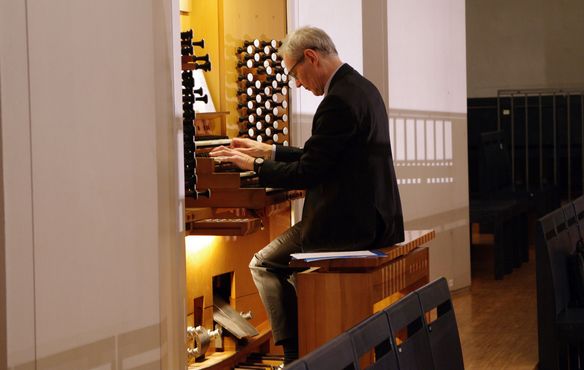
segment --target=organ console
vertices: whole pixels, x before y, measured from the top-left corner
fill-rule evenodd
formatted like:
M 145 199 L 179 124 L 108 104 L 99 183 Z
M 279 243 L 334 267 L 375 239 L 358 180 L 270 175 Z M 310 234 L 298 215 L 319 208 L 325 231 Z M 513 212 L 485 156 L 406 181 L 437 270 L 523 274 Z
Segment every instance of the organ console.
M 182 90 L 182 94 L 185 95 L 190 95 L 194 93 L 196 95 L 203 95 L 203 91 L 202 87 L 201 87 L 194 89 L 193 88 L 194 85 L 190 85 L 190 89 L 188 88 L 183 88 Z M 183 82 L 183 86 L 187 87 L 185 83 Z
M 194 46 L 198 46 L 199 47 L 204 48 L 204 40 L 200 40 L 199 42 L 191 42 L 193 43 L 189 46 L 183 47 L 181 49 L 181 54 L 184 55 L 192 55 L 194 52 Z
M 268 46 L 274 49 L 276 49 L 279 47 L 280 43 L 279 41 L 275 40 L 271 40 L 267 41 L 263 40 L 255 40 L 258 41 L 260 47 L 264 47 Z
M 260 16 L 254 21 L 240 13 L 246 6 L 236 2 L 220 10 L 207 4 L 204 0 L 191 0 L 189 9 L 181 10 L 181 61 L 183 72 L 183 118 L 185 209 L 186 305 L 185 348 L 189 369 L 231 370 L 241 368 L 277 368 L 283 361 L 282 355 L 268 355 L 281 349 L 270 346 L 271 334 L 266 314 L 249 273 L 248 263 L 255 252 L 290 226 L 290 200 L 303 196 L 302 192 L 261 188 L 253 172 L 237 170 L 227 163 L 216 161 L 208 157 L 208 152 L 217 145 L 229 145 L 229 138 L 235 136 L 265 135 L 265 129 L 272 126 L 259 118 L 272 111 L 273 105 L 266 111 L 265 101 L 274 101 L 262 91 L 266 87 L 278 88 L 269 82 L 276 79 L 274 68 L 278 66 L 278 56 L 273 54 L 280 45 L 273 39 L 285 37 L 285 11 L 271 12 L 281 6 L 280 2 L 268 2 L 254 13 Z M 221 311 L 228 306 L 238 311 L 253 311 L 253 316 L 247 320 L 258 334 L 239 339 L 227 326 L 219 324 Z M 209 97 L 211 92 L 219 112 L 195 112 L 192 103 Z M 247 91 L 256 80 L 266 83 L 259 90 Z M 203 71 L 208 90 L 195 79 Z M 263 24 L 266 12 L 270 12 L 270 27 Z M 238 119 L 251 115 L 252 122 Z M 254 35 L 266 34 L 265 41 Z M 207 190 L 210 198 L 200 196 Z M 239 96 L 236 89 L 244 90 Z M 238 60 L 245 63 L 237 67 Z M 207 51 L 209 55 L 208 61 L 204 55 Z M 227 305 L 218 304 L 222 299 Z
M 195 101 L 207 101 L 207 96 L 199 97 L 195 96 L 202 94 L 202 89 L 194 89 L 194 79 L 191 70 L 185 70 L 183 62 L 183 71 L 181 74 L 183 82 L 182 94 L 183 110 L 183 138 L 185 158 L 185 170 L 184 174 L 185 178 L 185 193 L 196 199 L 210 196 L 210 190 L 199 191 L 197 187 L 196 162 L 194 159 L 196 148 L 194 138 L 196 134 L 196 128 L 193 123 L 196 116 L 194 109 L 194 105 Z M 182 58 L 193 58 L 188 49 L 192 47 L 192 42 L 193 32 L 190 30 L 185 32 L 181 32 L 181 45 L 188 45 L 181 49 Z M 210 65 L 207 54 L 207 60 L 206 64 Z
M 260 237 L 265 240 L 253 243 L 253 250 L 258 250 L 271 239 L 289 227 L 290 201 L 304 196 L 302 191 L 263 188 L 259 186 L 257 177 L 253 171 L 239 171 L 234 166 L 208 157 L 208 152 L 218 145 L 229 145 L 229 139 L 223 136 L 219 139 L 210 136 L 205 138 L 195 137 L 193 159 L 185 160 L 185 170 L 196 167 L 196 186 L 210 189 L 210 198 L 185 197 L 187 234 L 192 236 L 211 235 L 220 235 L 237 238 L 235 243 L 240 246 Z M 240 54 L 235 64 L 240 70 L 237 76 L 236 105 L 239 115 L 235 115 L 235 122 L 239 128 L 237 136 L 282 144 L 285 140 L 274 141 L 274 135 L 267 135 L 265 130 L 270 127 L 277 129 L 270 114 L 266 114 L 265 101 L 271 101 L 269 113 L 277 105 L 283 114 L 288 105 L 283 99 L 273 98 L 271 89 L 283 87 L 273 74 L 273 68 L 264 66 L 264 58 L 275 59 L 272 55 L 264 52 L 268 45 L 262 45 L 259 40 L 254 40 L 237 49 Z M 247 266 L 249 257 L 242 261 L 233 261 L 230 265 L 238 285 L 250 287 L 242 296 L 227 297 L 234 307 L 244 306 L 258 312 L 251 321 L 259 333 L 242 341 L 238 339 L 223 325 L 223 334 L 216 334 L 226 341 L 218 347 L 211 344 L 207 355 L 202 356 L 194 338 L 189 351 L 191 367 L 220 369 L 247 368 L 253 364 L 270 361 L 276 369 L 282 362 L 281 356 L 266 356 L 264 352 L 269 352 L 270 331 L 263 308 L 251 282 Z M 218 314 L 214 308 L 212 314 L 192 327 L 204 324 L 208 327 L 218 322 Z M 202 338 L 211 337 L 212 331 L 203 328 L 197 331 Z M 183 58 L 189 62 L 200 63 L 202 59 Z M 280 126 L 280 135 L 287 135 L 288 127 L 284 132 Z M 189 103 L 193 100 L 190 94 L 186 99 Z M 213 306 L 217 300 L 214 294 Z M 270 47 L 275 43 L 269 42 Z
M 248 74 L 243 74 L 238 76 L 238 81 L 241 81 L 246 80 L 250 82 L 253 82 L 254 78 L 254 75 L 251 73 L 246 73 Z
M 255 49 L 252 45 L 250 45 L 246 47 L 238 47 L 237 50 L 237 54 L 243 54 L 247 56 L 251 55 L 254 53 Z
M 254 86 L 257 86 L 256 83 L 253 82 L 253 80 L 251 81 L 247 79 L 244 79 L 238 82 L 238 86 L 239 86 L 243 89 Z
M 285 136 L 288 135 L 288 129 L 287 127 L 283 127 L 283 129 L 271 128 L 267 127 L 265 130 L 266 135 L 271 136 L 278 133 L 282 133 L 284 137 Z M 279 141 L 276 139 L 274 139 L 274 141 Z
M 257 39 L 253 39 L 255 40 L 247 40 L 243 41 L 244 48 L 245 47 L 252 46 L 255 48 L 259 48 L 260 46 L 260 41 Z
M 275 101 L 271 100 L 273 101 L 266 101 L 264 105 L 267 110 L 268 108 L 268 110 L 273 108 L 282 107 L 282 109 L 287 110 L 288 106 L 288 104 L 287 100 L 277 101 Z
M 273 40 L 265 41 L 256 39 L 243 42 L 243 47 L 237 48 L 239 62 L 235 65 L 239 68 L 245 68 L 249 71 L 245 79 L 242 74 L 238 76 L 239 86 L 238 95 L 239 99 L 238 108 L 240 114 L 238 121 L 247 125 L 247 130 L 241 129 L 239 135 L 248 137 L 264 142 L 271 142 L 280 144 L 287 141 L 289 129 L 282 130 L 288 121 L 288 103 L 286 97 L 288 92 L 287 79 L 283 74 L 285 70 L 281 64 L 281 59 L 277 54 L 278 42 Z M 264 112 L 260 105 L 266 108 L 269 113 Z M 250 48 L 254 48 L 252 56 Z
M 207 54 L 203 56 L 187 55 L 183 55 L 181 58 L 183 64 L 186 63 L 194 63 L 198 61 L 202 61 L 206 63 L 208 63 L 210 62 L 209 58 L 209 54 Z
M 196 97 L 195 96 L 195 101 L 201 101 L 205 103 L 208 103 L 208 95 L 202 95 L 204 96 Z
M 204 71 L 210 71 L 211 69 L 211 63 L 209 62 L 204 63 L 200 64 L 196 63 L 192 62 L 194 63 L 184 63 L 182 66 L 183 70 L 196 70 L 200 69 Z

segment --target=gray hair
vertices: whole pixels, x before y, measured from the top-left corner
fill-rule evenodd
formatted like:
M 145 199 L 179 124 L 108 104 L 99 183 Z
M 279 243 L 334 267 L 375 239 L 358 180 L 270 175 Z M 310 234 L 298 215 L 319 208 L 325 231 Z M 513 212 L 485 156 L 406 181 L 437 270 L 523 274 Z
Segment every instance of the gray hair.
M 300 60 L 302 57 L 305 49 L 311 49 L 319 51 L 322 55 L 336 55 L 338 54 L 335 46 L 332 40 L 326 32 L 319 28 L 308 26 L 300 27 L 286 36 L 278 52 L 283 58 L 284 54 L 295 60 Z

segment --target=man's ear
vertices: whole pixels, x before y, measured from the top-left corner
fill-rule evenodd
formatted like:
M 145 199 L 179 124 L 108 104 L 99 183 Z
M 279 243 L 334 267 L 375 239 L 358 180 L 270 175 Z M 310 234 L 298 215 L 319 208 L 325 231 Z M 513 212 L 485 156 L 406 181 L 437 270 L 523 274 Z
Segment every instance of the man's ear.
M 313 64 L 319 60 L 319 57 L 318 52 L 312 49 L 305 49 L 304 54 L 306 59 L 307 58 Z

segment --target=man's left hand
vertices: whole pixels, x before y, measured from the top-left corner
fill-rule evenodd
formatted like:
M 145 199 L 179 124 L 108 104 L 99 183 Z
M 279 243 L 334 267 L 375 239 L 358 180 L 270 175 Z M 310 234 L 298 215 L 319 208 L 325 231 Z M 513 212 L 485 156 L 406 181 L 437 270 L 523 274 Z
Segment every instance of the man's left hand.
M 254 170 L 254 157 L 248 155 L 241 152 L 240 151 L 223 146 L 221 146 L 216 148 L 208 154 L 212 157 L 222 162 L 228 162 L 232 163 L 241 169 L 246 170 Z

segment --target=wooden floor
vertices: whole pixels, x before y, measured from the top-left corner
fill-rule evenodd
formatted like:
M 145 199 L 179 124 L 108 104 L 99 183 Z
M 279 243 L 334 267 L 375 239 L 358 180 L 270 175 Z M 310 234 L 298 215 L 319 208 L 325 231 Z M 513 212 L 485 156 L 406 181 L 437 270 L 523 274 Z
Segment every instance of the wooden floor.
M 472 288 L 453 293 L 453 299 L 462 346 L 466 369 L 536 369 L 538 360 L 537 345 L 535 258 L 532 250 L 530 254 L 530 261 L 500 280 L 494 280 L 493 276 L 491 248 L 487 246 L 473 246 L 472 271 Z

